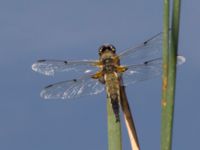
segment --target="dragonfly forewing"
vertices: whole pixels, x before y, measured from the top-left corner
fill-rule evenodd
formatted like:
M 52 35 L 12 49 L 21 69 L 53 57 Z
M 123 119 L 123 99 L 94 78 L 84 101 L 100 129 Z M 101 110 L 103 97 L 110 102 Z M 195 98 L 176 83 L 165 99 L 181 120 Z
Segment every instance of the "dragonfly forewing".
M 119 56 L 122 65 L 134 64 L 139 63 L 153 59 L 161 57 L 162 51 L 162 32 L 158 34 L 145 41 L 139 45 L 138 46 L 127 49 L 120 53 Z
M 39 60 L 33 64 L 32 67 L 33 70 L 39 73 L 50 76 L 55 74 L 57 72 L 73 71 L 87 73 L 95 72 L 98 68 L 97 69 L 96 64 L 99 62 L 95 60 L 89 60 L 75 61 L 57 60 Z

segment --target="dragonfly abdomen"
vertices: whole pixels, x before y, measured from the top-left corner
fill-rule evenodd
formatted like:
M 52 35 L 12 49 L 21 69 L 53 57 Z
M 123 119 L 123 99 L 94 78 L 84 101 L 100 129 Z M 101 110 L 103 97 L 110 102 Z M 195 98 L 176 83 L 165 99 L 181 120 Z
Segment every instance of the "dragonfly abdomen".
M 119 87 L 119 81 L 118 76 L 116 72 L 112 72 L 114 73 L 108 73 L 104 75 L 106 86 L 107 95 L 111 101 L 112 107 L 114 113 L 116 118 L 116 122 L 118 122 L 120 120 L 119 111 L 119 102 L 120 98 Z

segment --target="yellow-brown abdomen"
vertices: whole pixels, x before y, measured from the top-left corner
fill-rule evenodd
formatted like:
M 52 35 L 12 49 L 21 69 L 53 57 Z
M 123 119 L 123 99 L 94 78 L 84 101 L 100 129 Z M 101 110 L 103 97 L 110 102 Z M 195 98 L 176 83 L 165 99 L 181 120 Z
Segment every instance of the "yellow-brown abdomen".
M 116 121 L 119 121 L 120 120 L 119 115 L 119 102 L 120 98 L 119 85 L 119 81 L 118 76 L 116 72 L 112 72 L 114 73 L 108 73 L 104 75 L 105 82 L 106 86 L 107 95 L 111 101 L 112 106 L 113 110 L 114 113 L 116 117 Z

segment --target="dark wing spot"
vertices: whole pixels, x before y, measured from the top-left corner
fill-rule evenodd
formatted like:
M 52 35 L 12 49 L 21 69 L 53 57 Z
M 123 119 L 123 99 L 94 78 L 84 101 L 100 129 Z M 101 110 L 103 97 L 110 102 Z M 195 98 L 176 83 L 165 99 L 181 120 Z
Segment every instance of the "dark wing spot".
M 144 64 L 146 65 L 150 62 L 147 61 L 145 61 Z
M 63 62 L 66 64 L 69 62 L 65 61 Z
M 45 89 L 48 88 L 52 87 L 54 85 L 52 84 L 51 84 L 47 86 L 46 85 Z
M 148 42 L 149 41 L 146 41 L 142 44 L 146 45 Z
M 152 63 L 154 63 L 154 61 L 161 60 L 163 59 L 161 58 L 154 58 L 156 59 L 149 60 L 144 62 L 145 65 Z M 157 61 L 156 63 L 158 63 Z
M 74 82 L 77 82 L 77 79 L 73 79 Z
M 39 60 L 36 62 L 45 62 L 47 60 Z

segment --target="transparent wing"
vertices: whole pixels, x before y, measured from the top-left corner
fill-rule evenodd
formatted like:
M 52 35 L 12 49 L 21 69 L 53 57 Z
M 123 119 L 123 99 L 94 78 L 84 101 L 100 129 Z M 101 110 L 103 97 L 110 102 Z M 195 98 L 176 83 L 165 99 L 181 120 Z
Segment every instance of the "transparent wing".
M 149 60 L 161 57 L 162 51 L 162 32 L 152 37 L 141 44 L 135 47 L 133 47 L 123 51 L 123 52 L 119 54 L 119 59 L 120 57 L 121 64 L 126 65 L 131 64 L 135 64 L 143 62 Z
M 154 59 L 151 59 L 153 60 L 146 61 L 140 64 L 134 65 L 132 65 L 128 66 L 128 70 L 127 71 L 123 73 L 123 84 L 126 85 L 133 84 L 137 82 L 153 78 L 154 77 L 161 75 L 162 71 L 162 58 L 158 58 Z M 180 65 L 184 63 L 185 62 L 185 58 L 182 56 L 177 56 L 177 65 Z
M 82 71 L 84 73 L 90 73 L 97 70 L 98 68 L 94 66 L 97 62 L 97 61 L 90 60 L 74 61 L 55 60 L 39 60 L 33 64 L 31 69 L 42 74 L 47 75 L 53 75 L 57 72 L 72 71 L 70 70 L 79 72 Z
M 104 85 L 97 80 L 90 77 L 90 76 L 86 76 L 84 77 L 79 79 L 75 79 L 52 84 L 46 87 L 42 90 L 40 94 L 41 96 L 42 97 L 46 99 L 70 99 L 83 96 L 89 95 L 93 95 L 101 93 L 104 89 Z

